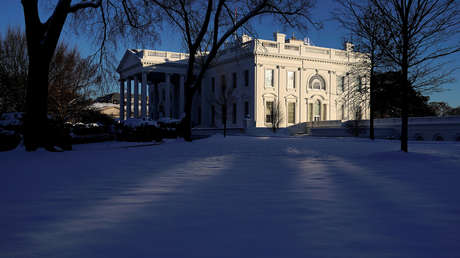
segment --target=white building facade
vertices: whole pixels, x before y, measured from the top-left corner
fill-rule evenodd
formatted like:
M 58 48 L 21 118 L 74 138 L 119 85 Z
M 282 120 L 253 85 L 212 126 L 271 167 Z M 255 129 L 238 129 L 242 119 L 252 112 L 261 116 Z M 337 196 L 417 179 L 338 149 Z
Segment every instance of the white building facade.
M 252 39 L 244 34 L 242 38 L 242 44 L 233 44 L 223 49 L 213 65 L 207 72 L 193 102 L 192 119 L 194 126 L 206 128 L 222 128 L 225 119 L 228 127 L 232 128 L 255 127 L 271 127 L 276 118 L 273 114 L 275 109 L 279 114 L 279 127 L 287 127 L 309 121 L 363 119 L 368 118 L 368 98 L 350 99 L 350 89 L 365 89 L 367 73 L 352 77 L 350 70 L 359 61 L 357 56 L 364 56 L 354 52 L 350 44 L 343 50 L 318 47 L 294 38 L 288 39 L 282 33 L 275 33 L 275 40 Z M 183 53 L 146 50 L 127 50 L 117 70 L 120 75 L 120 98 L 126 101 L 120 101 L 120 120 L 132 117 L 157 119 L 163 117 L 180 118 L 184 110 L 184 81 L 188 55 Z

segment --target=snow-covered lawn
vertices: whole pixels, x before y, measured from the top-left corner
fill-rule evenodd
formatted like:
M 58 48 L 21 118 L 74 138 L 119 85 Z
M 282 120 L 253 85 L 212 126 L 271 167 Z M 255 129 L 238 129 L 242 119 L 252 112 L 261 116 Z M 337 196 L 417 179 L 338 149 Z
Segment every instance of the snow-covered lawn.
M 216 136 L 191 143 L 180 141 L 168 141 L 160 145 L 129 147 L 134 144 L 114 142 L 74 146 L 74 151 L 59 153 L 39 152 L 27 153 L 22 150 L 0 153 L 0 257 L 217 257 L 405 257 L 460 257 L 460 142 L 410 142 L 410 153 L 399 153 L 399 142 L 379 140 L 373 143 L 366 139 L 279 138 L 270 137 Z

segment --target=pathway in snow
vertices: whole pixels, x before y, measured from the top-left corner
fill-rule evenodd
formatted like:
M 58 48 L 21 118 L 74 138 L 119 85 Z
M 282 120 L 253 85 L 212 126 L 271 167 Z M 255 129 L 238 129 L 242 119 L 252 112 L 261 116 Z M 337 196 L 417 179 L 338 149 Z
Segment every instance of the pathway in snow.
M 20 150 L 0 154 L 1 169 L 0 194 L 0 257 L 459 257 L 460 250 L 460 143 L 411 143 L 411 154 L 398 152 L 399 143 L 395 141 L 378 141 L 374 143 L 364 139 L 274 138 L 234 137 L 222 138 L 218 136 L 189 143 L 173 140 L 160 145 L 121 149 L 128 144 L 108 143 L 75 146 L 75 151 L 60 153 L 37 152 L 28 154 Z

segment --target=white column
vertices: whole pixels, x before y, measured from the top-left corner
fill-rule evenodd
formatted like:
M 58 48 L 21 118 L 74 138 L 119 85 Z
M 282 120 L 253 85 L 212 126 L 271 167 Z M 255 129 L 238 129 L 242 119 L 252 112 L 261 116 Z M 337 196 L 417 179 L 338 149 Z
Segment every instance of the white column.
M 139 116 L 139 87 L 138 89 L 139 83 L 138 78 L 138 74 L 136 74 L 134 78 L 134 118 L 138 118 Z
M 180 96 L 179 97 L 179 117 L 181 117 L 183 112 L 186 110 L 184 110 L 185 104 L 185 90 L 184 85 L 185 75 L 182 75 L 182 73 L 179 77 L 179 88 L 180 86 L 179 92 Z
M 146 111 L 147 93 L 146 95 L 147 87 L 147 76 L 146 72 L 142 72 L 142 76 L 141 93 L 141 118 L 146 118 Z
M 124 115 L 125 109 L 125 97 L 124 90 L 125 92 L 124 85 L 124 80 L 122 79 L 120 79 L 120 98 L 119 102 L 120 106 L 120 116 L 119 114 L 120 121 L 124 120 L 125 118 L 125 113 Z
M 165 86 L 164 84 L 165 90 L 165 108 L 164 106 L 165 116 L 167 117 L 171 117 L 170 109 L 171 109 L 170 93 L 171 89 L 170 79 L 170 75 L 169 73 L 165 73 Z
M 126 116 L 128 120 L 131 116 L 132 107 L 131 106 L 131 78 L 128 78 L 127 91 L 127 114 Z

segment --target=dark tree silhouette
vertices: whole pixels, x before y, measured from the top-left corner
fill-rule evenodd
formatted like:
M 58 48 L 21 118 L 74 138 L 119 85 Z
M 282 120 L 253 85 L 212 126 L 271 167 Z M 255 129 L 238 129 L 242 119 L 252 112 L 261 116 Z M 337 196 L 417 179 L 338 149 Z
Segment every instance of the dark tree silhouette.
M 65 43 L 60 43 L 57 48 L 50 63 L 48 87 L 48 103 L 47 112 L 60 121 L 68 121 L 72 116 L 76 115 L 90 104 L 89 96 L 92 91 L 90 86 L 99 84 L 100 78 L 97 72 L 97 66 L 92 62 L 90 58 L 82 58 L 76 48 L 70 49 Z M 18 28 L 10 28 L 6 34 L 5 38 L 0 40 L 0 85 L 0 89 L 3 93 L 0 97 L 0 113 L 5 112 L 25 112 L 25 97 L 29 59 L 27 53 L 25 33 Z
M 359 62 L 352 64 L 350 74 L 357 76 L 366 76 L 368 81 L 360 91 L 352 94 L 355 99 L 357 97 L 369 103 L 369 133 L 370 139 L 375 140 L 374 131 L 375 103 L 375 75 L 383 63 L 381 49 L 377 41 L 386 42 L 386 36 L 380 17 L 374 7 L 366 1 L 360 1 L 347 0 L 343 1 L 337 1 L 339 8 L 333 11 L 334 16 L 346 30 L 348 30 L 352 36 L 356 51 L 364 53 L 365 58 L 359 59 Z
M 150 18 L 144 21 L 144 17 L 154 17 L 143 4 L 143 0 L 83 0 L 79 1 L 65 0 L 60 0 L 55 4 L 50 16 L 45 22 L 41 21 L 39 13 L 38 0 L 21 0 L 24 14 L 27 43 L 27 50 L 29 61 L 26 95 L 26 113 L 24 127 L 24 143 L 27 151 L 33 151 L 40 147 L 51 149 L 53 140 L 46 137 L 47 119 L 47 110 L 49 67 L 68 17 L 73 16 L 76 28 L 86 27 L 81 32 L 87 31 L 92 33 L 92 38 L 100 41 L 99 56 L 102 62 L 108 40 L 114 40 L 116 35 L 123 35 L 128 32 L 133 32 L 129 28 L 142 29 L 149 28 Z M 142 15 L 146 12 L 150 15 Z M 92 25 L 86 28 L 88 24 Z
M 402 0 L 398 1 L 376 0 L 369 0 L 372 8 L 376 10 L 380 18 L 385 31 L 389 37 L 390 41 L 377 41 L 387 59 L 392 63 L 393 70 L 400 71 L 401 89 L 401 151 L 408 152 L 408 137 L 409 93 L 412 87 L 419 89 L 426 88 L 433 89 L 448 81 L 448 72 L 437 59 L 456 53 L 460 51 L 460 45 L 458 44 L 460 19 L 459 2 L 454 0 Z

